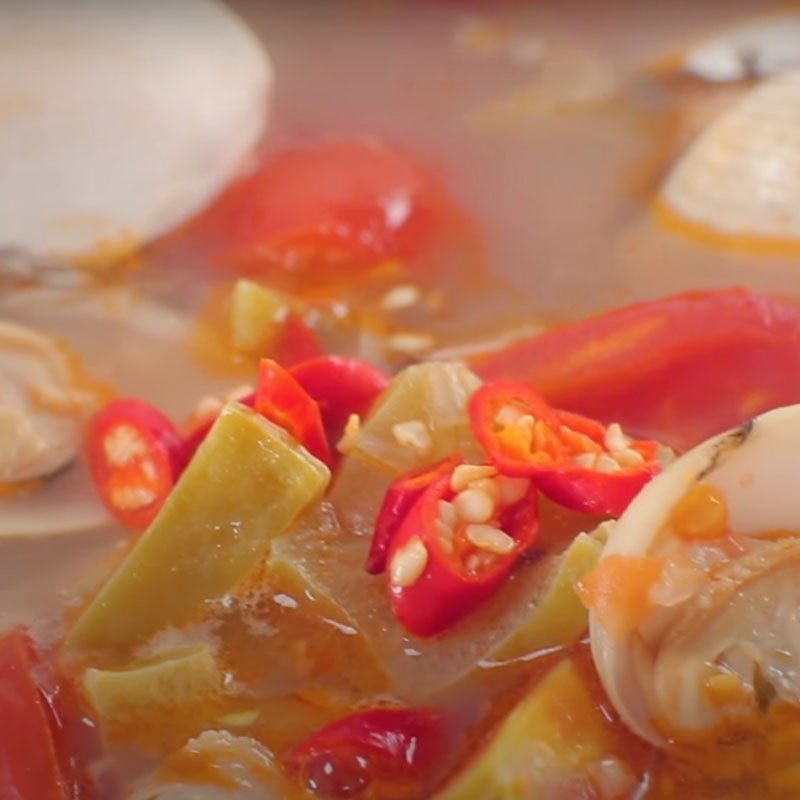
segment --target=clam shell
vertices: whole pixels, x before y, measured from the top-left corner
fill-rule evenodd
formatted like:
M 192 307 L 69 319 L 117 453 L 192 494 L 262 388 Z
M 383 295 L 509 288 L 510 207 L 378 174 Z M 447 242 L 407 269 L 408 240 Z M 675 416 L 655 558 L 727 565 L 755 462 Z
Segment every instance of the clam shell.
M 96 250 L 130 252 L 131 247 L 157 236 L 200 209 L 237 172 L 265 129 L 273 73 L 264 48 L 236 15 L 216 0 L 145 0 L 141 2 L 78 0 L 67 3 L 32 0 L 6 3 L 0 16 L 0 225 L 0 252 L 12 253 L 19 263 L 26 253 L 44 259 L 77 255 Z
M 800 71 L 793 71 L 777 77 L 753 89 L 712 125 L 693 143 L 669 174 L 661 190 L 658 204 L 690 223 L 727 236 L 746 236 L 790 240 L 800 240 Z
M 742 23 L 702 41 L 688 51 L 683 60 L 683 71 L 709 81 L 726 82 L 769 77 L 800 66 L 800 13 L 782 13 Z

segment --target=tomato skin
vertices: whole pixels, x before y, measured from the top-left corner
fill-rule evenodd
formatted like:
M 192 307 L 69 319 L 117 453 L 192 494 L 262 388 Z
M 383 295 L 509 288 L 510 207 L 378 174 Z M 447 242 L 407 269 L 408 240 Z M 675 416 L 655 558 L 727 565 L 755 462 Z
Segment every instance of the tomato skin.
M 431 245 L 443 220 L 454 214 L 454 206 L 438 176 L 405 154 L 371 139 L 319 144 L 285 151 L 270 159 L 256 171 L 229 187 L 196 224 L 217 241 L 221 261 L 228 266 L 256 271 L 277 267 L 291 271 L 321 270 L 333 274 L 339 270 L 360 270 L 388 258 L 411 258 Z
M 335 356 L 322 356 L 301 362 L 290 369 L 290 373 L 314 400 L 319 404 L 323 421 L 330 440 L 334 445 L 341 437 L 351 413 L 363 417 L 367 414 L 377 398 L 388 387 L 390 376 L 377 367 L 365 361 Z
M 312 734 L 287 753 L 286 765 L 290 773 L 303 777 L 311 789 L 324 789 L 317 782 L 319 773 L 334 773 L 337 765 L 344 765 L 349 770 L 354 761 L 363 767 L 358 775 L 361 792 L 383 781 L 406 780 L 410 779 L 419 781 L 439 765 L 449 744 L 449 727 L 445 715 L 436 709 L 424 708 L 375 708 L 356 712 L 330 724 Z M 334 796 L 321 790 L 322 796 Z
M 394 480 L 387 490 L 376 520 L 371 545 L 365 564 L 366 571 L 371 574 L 380 574 L 385 570 L 387 555 L 394 536 L 405 518 L 413 506 L 428 487 L 442 477 L 451 475 L 454 469 L 462 460 L 457 456 L 453 456 L 434 465 L 423 467 L 400 476 Z
M 152 405 L 136 398 L 123 398 L 112 401 L 95 414 L 90 423 L 87 446 L 92 477 L 99 496 L 114 518 L 124 525 L 136 531 L 144 530 L 156 516 L 188 461 L 185 446 L 178 431 L 168 418 Z M 112 435 L 124 428 L 135 435 L 141 452 L 127 463 L 115 465 L 109 461 L 106 445 Z M 141 487 L 154 496 L 153 501 L 137 507 L 119 503 L 119 490 Z M 150 465 L 150 474 L 144 473 L 142 467 L 145 463 Z
M 23 630 L 18 628 L 0 636 L 0 797 L 10 800 L 67 800 L 66 782 L 61 772 L 50 717 L 40 690 L 33 677 L 36 661 L 31 642 Z
M 479 574 L 468 574 L 458 561 L 444 551 L 439 543 L 435 522 L 439 515 L 439 501 L 452 499 L 454 493 L 450 486 L 451 475 L 447 474 L 427 487 L 408 513 L 390 543 L 387 563 L 391 563 L 397 552 L 406 546 L 412 538 L 419 537 L 427 549 L 428 557 L 426 566 L 420 577 L 410 586 L 395 586 L 387 573 L 387 592 L 394 615 L 407 630 L 420 637 L 430 637 L 442 632 L 466 616 L 482 604 L 501 587 L 520 558 L 535 542 L 539 532 L 539 516 L 536 492 L 532 488 L 525 498 L 504 512 L 502 518 L 504 530 L 516 540 L 517 544 L 513 552 L 503 556 L 496 556 L 493 565 Z
M 605 443 L 606 429 L 601 423 L 581 415 L 552 408 L 539 393 L 527 385 L 513 381 L 493 381 L 484 384 L 470 399 L 469 411 L 472 427 L 479 441 L 501 474 L 531 478 L 539 489 L 551 499 L 567 508 L 598 515 L 619 516 L 639 492 L 660 470 L 656 455 L 660 445 L 653 441 L 633 440 L 630 445 L 642 455 L 642 466 L 627 468 L 611 473 L 588 467 L 580 467 L 572 462 L 572 452 L 563 429 L 582 435 L 594 452 L 601 453 L 606 451 Z M 528 445 L 513 452 L 496 431 L 496 417 L 502 408 L 514 407 L 529 414 L 545 426 L 548 436 L 546 458 L 536 460 L 542 451 L 528 452 Z
M 472 366 L 485 380 L 516 379 L 533 385 L 554 405 L 605 421 L 616 421 L 640 435 L 658 439 L 682 450 L 770 408 L 800 402 L 800 306 L 780 298 L 736 288 L 685 293 L 650 302 L 640 303 L 571 324 L 559 326 L 539 336 L 472 360 Z
M 312 454 L 324 463 L 330 466 L 332 462 L 331 454 L 323 425 L 319 406 L 290 373 L 273 360 L 264 358 L 260 360 L 258 384 L 254 404 L 255 410 L 274 423 L 283 428 Z

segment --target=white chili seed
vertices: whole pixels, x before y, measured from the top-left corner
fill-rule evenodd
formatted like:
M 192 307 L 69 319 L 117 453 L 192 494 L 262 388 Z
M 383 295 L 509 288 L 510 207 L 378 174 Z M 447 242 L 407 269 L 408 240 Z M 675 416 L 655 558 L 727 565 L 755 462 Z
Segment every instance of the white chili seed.
M 121 510 L 133 510 L 145 507 L 153 503 L 157 497 L 156 493 L 150 489 L 143 487 L 128 486 L 126 487 L 118 487 L 112 490 L 110 494 L 110 499 L 113 506 Z
M 656 458 L 663 469 L 676 460 L 676 455 L 672 448 L 665 446 L 660 446 L 656 453 Z
M 517 408 L 511 405 L 502 406 L 495 416 L 495 422 L 502 426 L 508 426 L 517 424 L 523 415 Z
M 491 497 L 480 489 L 468 488 L 454 497 L 453 504 L 460 517 L 468 523 L 484 523 L 491 519 L 495 511 L 495 505 Z
M 482 478 L 472 482 L 469 486 L 469 488 L 479 490 L 487 494 L 496 506 L 500 500 L 500 490 L 496 478 L 486 477 L 488 478 Z
M 226 401 L 240 401 L 253 393 L 254 389 L 251 385 L 243 384 L 236 387 L 227 393 L 225 397 Z
M 455 468 L 451 478 L 450 485 L 453 491 L 458 492 L 462 491 L 474 482 L 486 478 L 490 478 L 496 475 L 497 471 L 495 467 L 490 465 L 482 465 L 462 464 Z
M 613 452 L 619 450 L 625 449 L 629 446 L 630 442 L 629 438 L 625 435 L 621 427 L 618 423 L 611 423 L 607 428 L 605 433 L 604 442 L 607 449 Z
M 513 551 L 516 544 L 514 539 L 502 530 L 493 526 L 484 524 L 472 524 L 466 526 L 465 535 L 468 541 L 476 547 L 487 552 L 498 555 L 507 555 Z
M 478 554 L 474 553 L 468 556 L 465 561 L 465 566 L 468 571 L 474 573 L 478 571 L 482 565 L 482 561 Z
M 348 418 L 347 422 L 345 426 L 343 435 L 337 444 L 337 449 L 341 454 L 346 454 L 354 449 L 360 430 L 361 422 L 359 414 L 351 413 Z
M 453 528 L 458 522 L 459 518 L 458 513 L 453 504 L 448 501 L 440 500 L 438 505 L 439 517 L 442 522 L 450 528 Z
M 393 335 L 389 339 L 389 345 L 391 349 L 398 353 L 412 357 L 421 355 L 429 350 L 433 347 L 434 341 L 433 337 L 427 334 L 405 333 L 398 333 Z
M 600 472 L 609 473 L 613 473 L 618 471 L 622 468 L 612 456 L 605 454 L 603 454 L 598 457 L 594 468 Z
M 125 424 L 114 427 L 105 438 L 103 444 L 105 456 L 109 464 L 113 467 L 123 467 L 138 458 L 147 455 L 147 446 L 144 440 L 134 427 Z
M 591 469 L 595 468 L 597 457 L 594 453 L 581 453 L 571 457 L 572 463 L 579 467 L 587 469 Z
M 530 490 L 531 484 L 530 479 L 499 476 L 495 482 L 499 490 L 499 504 L 504 507 L 511 506 L 523 499 Z
M 423 457 L 429 455 L 433 448 L 433 440 L 430 432 L 425 423 L 420 420 L 412 420 L 395 424 L 392 429 L 392 433 L 397 443 L 404 447 L 408 447 L 414 450 L 419 456 Z
M 393 288 L 386 292 L 381 301 L 381 305 L 384 310 L 390 311 L 399 310 L 411 307 L 418 303 L 421 295 L 418 287 L 411 285 L 401 285 Z
M 447 524 L 444 520 L 437 518 L 434 523 L 437 532 L 441 538 L 452 540 L 454 536 L 453 527 Z
M 216 397 L 209 395 L 203 397 L 196 405 L 194 414 L 196 418 L 203 419 L 215 416 L 221 412 L 224 406 L 223 401 Z
M 537 420 L 533 415 L 527 414 L 520 417 L 517 423 L 520 427 L 526 428 L 532 431 L 536 425 Z
M 390 579 L 392 584 L 399 587 L 408 587 L 414 584 L 422 575 L 427 565 L 428 559 L 428 552 L 426 546 L 419 537 L 415 536 L 408 541 L 406 545 L 396 551 L 390 564 Z
M 644 457 L 637 451 L 631 448 L 625 448 L 612 453 L 613 458 L 617 461 L 620 466 L 625 467 L 633 467 L 642 465 L 645 461 Z

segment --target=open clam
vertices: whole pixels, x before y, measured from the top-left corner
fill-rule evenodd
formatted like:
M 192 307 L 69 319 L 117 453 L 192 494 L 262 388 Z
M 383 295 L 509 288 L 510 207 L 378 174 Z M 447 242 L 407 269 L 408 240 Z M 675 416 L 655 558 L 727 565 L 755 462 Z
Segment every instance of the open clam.
M 660 191 L 657 207 L 674 221 L 688 223 L 689 229 L 708 232 L 717 237 L 728 237 L 745 245 L 756 240 L 800 242 L 800 71 L 791 71 L 773 78 L 751 90 L 699 136 L 672 169 Z
M 0 185 L 0 254 L 18 270 L 25 257 L 51 264 L 54 257 L 73 256 L 97 250 L 130 252 L 130 248 L 169 229 L 205 205 L 238 170 L 264 131 L 273 73 L 265 50 L 237 16 L 216 0 L 165 0 L 131 3 L 90 0 L 63 3 L 36 0 L 6 4 L 0 17 Z
M 800 707 L 800 511 L 797 504 L 795 461 L 800 457 L 800 405 L 765 413 L 743 427 L 711 439 L 683 456 L 643 490 L 615 526 L 598 567 L 585 579 L 582 588 L 592 607 L 590 627 L 593 658 L 611 700 L 628 727 L 654 744 L 725 735 L 733 726 L 752 725 L 777 701 Z

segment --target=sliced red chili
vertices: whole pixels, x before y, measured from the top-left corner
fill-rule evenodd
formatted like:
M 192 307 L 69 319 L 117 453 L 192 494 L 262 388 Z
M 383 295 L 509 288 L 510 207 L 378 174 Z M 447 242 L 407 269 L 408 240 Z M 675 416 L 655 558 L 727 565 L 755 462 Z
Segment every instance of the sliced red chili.
M 387 590 L 395 617 L 410 631 L 419 636 L 431 636 L 441 632 L 474 610 L 500 588 L 520 558 L 535 542 L 540 527 L 536 492 L 528 480 L 488 477 L 473 481 L 460 492 L 453 488 L 456 472 L 438 479 L 425 490 L 408 513 L 391 541 L 388 557 Z
M 341 437 L 350 414 L 366 415 L 378 397 L 389 384 L 390 376 L 377 367 L 365 361 L 335 356 L 323 356 L 304 361 L 291 368 L 290 373 L 319 405 L 325 427 L 331 442 L 335 444 Z
M 314 330 L 301 316 L 295 313 L 290 313 L 282 326 L 281 331 L 273 349 L 274 360 L 281 364 L 288 369 L 304 361 L 324 355 L 324 348 L 318 336 Z
M 372 574 L 379 574 L 384 571 L 389 547 L 394 536 L 402 522 L 421 495 L 429 486 L 443 476 L 451 475 L 455 466 L 462 462 L 459 456 L 453 456 L 432 466 L 426 466 L 400 476 L 393 481 L 385 495 L 376 520 L 371 546 L 365 564 L 366 571 Z
M 67 782 L 62 772 L 53 731 L 54 724 L 44 701 L 42 692 L 33 675 L 39 663 L 29 638 L 23 629 L 15 629 L 0 636 L 0 797 L 23 800 L 67 800 Z
M 115 519 L 134 530 L 144 530 L 155 517 L 170 493 L 186 463 L 185 449 L 180 434 L 170 420 L 152 405 L 137 399 L 119 399 L 108 404 L 94 416 L 89 426 L 88 451 L 91 472 L 98 494 Z
M 618 425 L 605 426 L 596 420 L 552 408 L 538 392 L 524 384 L 511 381 L 496 381 L 485 384 L 470 399 L 470 416 L 473 430 L 501 474 L 531 477 L 542 492 L 566 507 L 589 513 L 619 516 L 642 488 L 660 469 L 658 457 L 660 446 L 656 441 L 631 439 L 624 434 Z
M 285 761 L 289 772 L 299 777 L 311 791 L 325 798 L 349 798 L 369 791 L 371 796 L 390 796 L 379 793 L 382 784 L 401 782 L 419 782 L 440 764 L 448 746 L 449 732 L 445 715 L 436 709 L 378 708 L 357 712 L 330 724 L 310 736 L 290 751 Z M 392 793 L 392 797 L 406 796 Z
M 271 421 L 283 428 L 312 454 L 327 464 L 331 464 L 331 455 L 324 429 L 319 406 L 291 374 L 276 362 L 270 359 L 262 359 L 260 363 L 258 383 L 254 406 L 255 410 Z

